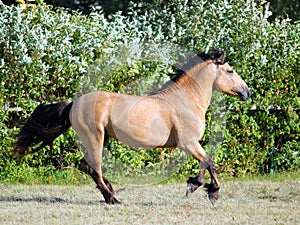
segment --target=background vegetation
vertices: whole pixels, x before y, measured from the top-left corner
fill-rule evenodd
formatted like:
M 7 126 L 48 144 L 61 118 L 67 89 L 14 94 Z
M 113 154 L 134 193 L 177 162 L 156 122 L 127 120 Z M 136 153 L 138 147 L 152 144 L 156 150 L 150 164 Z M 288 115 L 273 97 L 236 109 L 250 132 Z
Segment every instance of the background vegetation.
M 18 6 L 6 6 L 0 1 L 0 109 L 1 144 L 0 149 L 0 181 L 9 181 L 32 182 L 33 177 L 38 176 L 46 183 L 58 177 L 73 183 L 78 177 L 75 167 L 81 154 L 75 141 L 75 135 L 71 130 L 65 135 L 58 138 L 53 145 L 20 161 L 11 153 L 15 137 L 23 123 L 35 107 L 41 102 L 47 103 L 75 98 L 88 75 L 107 67 L 108 59 L 121 57 L 117 50 L 133 44 L 147 42 L 157 42 L 172 43 L 195 52 L 212 48 L 226 49 L 229 62 L 246 81 L 253 91 L 253 98 L 245 103 L 233 98 L 225 97 L 225 103 L 227 107 L 226 128 L 223 141 L 214 152 L 214 159 L 220 173 L 238 176 L 246 174 L 268 173 L 273 171 L 298 170 L 300 165 L 299 145 L 300 133 L 299 119 L 300 99 L 299 89 L 300 51 L 300 22 L 281 19 L 269 21 L 271 15 L 269 4 L 252 1 L 183 1 L 175 0 L 163 2 L 152 2 L 144 5 L 130 4 L 126 9 L 126 16 L 119 12 L 112 14 L 110 18 L 100 11 L 84 15 L 75 11 L 70 12 L 61 8 L 54 9 L 42 2 L 34 5 L 22 3 Z M 124 59 L 126 63 L 106 73 L 113 72 L 100 88 L 110 91 L 121 91 L 131 82 L 146 77 L 154 80 L 172 70 L 173 58 L 162 62 L 133 60 L 129 62 Z M 162 150 L 141 154 L 115 141 L 112 154 L 124 163 L 133 164 L 138 168 L 159 160 L 162 153 L 168 155 L 172 150 Z M 196 172 L 199 166 L 191 159 L 179 172 L 184 173 Z M 209 129 L 213 112 L 209 112 L 207 116 Z M 203 141 L 209 140 L 210 132 L 207 132 Z M 99 81 L 104 75 L 99 74 Z
M 74 1 L 66 0 L 44 0 L 45 3 L 52 5 L 55 7 L 62 7 L 66 8 L 70 10 L 78 10 L 83 13 L 88 14 L 92 11 L 102 11 L 107 18 L 111 18 L 114 13 L 121 11 L 123 15 L 127 15 L 130 10 L 127 10 L 131 2 L 136 3 L 136 8 L 146 8 L 154 4 L 158 4 L 162 6 L 169 4 L 168 1 L 162 0 L 131 0 L 133 1 L 125 0 L 113 0 L 109 1 L 105 0 L 72 0 Z M 268 20 L 273 20 L 278 17 L 285 18 L 289 17 L 292 21 L 296 21 L 300 19 L 300 4 L 298 0 L 271 0 L 262 2 L 269 2 L 272 13 Z M 8 5 L 23 3 L 24 4 L 27 2 L 38 2 L 40 1 L 28 0 L 30 1 L 22 0 L 4 0 L 3 2 Z M 195 1 L 190 0 L 186 2 L 191 4 L 195 3 Z M 208 0 L 206 2 L 213 3 L 216 1 Z M 260 3 L 263 1 L 255 0 L 256 3 Z

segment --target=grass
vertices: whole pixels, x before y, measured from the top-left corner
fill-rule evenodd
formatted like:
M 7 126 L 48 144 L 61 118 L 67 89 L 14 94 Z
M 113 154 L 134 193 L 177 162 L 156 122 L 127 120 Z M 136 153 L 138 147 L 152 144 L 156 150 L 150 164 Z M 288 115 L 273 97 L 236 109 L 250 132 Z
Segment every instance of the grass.
M 102 196 L 93 183 L 82 185 L 18 185 L 4 184 L 0 185 L 0 224 L 221 224 L 300 224 L 300 182 L 299 175 L 294 174 L 290 176 L 278 176 L 274 178 L 243 179 L 222 181 L 222 187 L 219 200 L 215 206 L 211 205 L 203 189 L 199 189 L 188 198 L 185 197 L 185 183 L 146 185 L 115 185 L 116 197 L 122 201 L 122 205 L 113 206 L 105 204 L 102 200 Z

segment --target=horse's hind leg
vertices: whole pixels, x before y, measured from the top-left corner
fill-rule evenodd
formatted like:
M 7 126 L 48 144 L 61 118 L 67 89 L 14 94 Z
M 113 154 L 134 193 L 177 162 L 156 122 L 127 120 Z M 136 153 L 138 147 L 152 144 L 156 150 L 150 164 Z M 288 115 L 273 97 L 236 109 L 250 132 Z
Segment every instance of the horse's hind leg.
M 110 182 L 103 176 L 101 177 L 99 173 L 97 172 L 90 166 L 89 165 L 84 158 L 83 158 L 80 163 L 81 168 L 91 176 L 97 185 L 97 187 L 101 192 L 104 198 L 106 203 L 111 204 L 120 204 L 120 203 L 114 196 L 114 190 Z
M 83 143 L 86 148 L 85 156 L 81 161 L 81 166 L 84 171 L 91 175 L 97 186 L 97 187 L 101 192 L 104 198 L 106 203 L 112 204 L 116 204 L 120 203 L 114 196 L 114 191 L 111 184 L 106 178 L 102 176 L 101 164 L 102 160 L 102 154 L 104 138 L 104 133 L 103 129 L 93 129 L 94 125 L 86 126 L 86 124 L 81 124 L 78 126 L 73 126 L 80 139 Z
M 82 170 L 90 175 L 93 179 L 97 185 L 97 189 L 98 188 L 100 189 L 98 184 L 98 180 L 97 182 L 99 176 L 96 171 L 93 170 L 88 164 L 84 158 L 80 161 L 80 166 Z M 102 177 L 104 182 L 108 188 L 110 190 L 112 194 L 115 194 L 115 192 L 110 182 L 103 176 Z

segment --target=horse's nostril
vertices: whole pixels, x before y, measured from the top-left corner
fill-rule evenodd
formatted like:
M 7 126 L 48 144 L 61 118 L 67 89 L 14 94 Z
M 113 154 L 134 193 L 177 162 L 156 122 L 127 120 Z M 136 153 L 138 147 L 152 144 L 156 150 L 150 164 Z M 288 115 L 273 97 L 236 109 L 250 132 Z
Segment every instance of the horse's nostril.
M 248 88 L 248 98 L 251 97 L 252 93 L 250 88 Z

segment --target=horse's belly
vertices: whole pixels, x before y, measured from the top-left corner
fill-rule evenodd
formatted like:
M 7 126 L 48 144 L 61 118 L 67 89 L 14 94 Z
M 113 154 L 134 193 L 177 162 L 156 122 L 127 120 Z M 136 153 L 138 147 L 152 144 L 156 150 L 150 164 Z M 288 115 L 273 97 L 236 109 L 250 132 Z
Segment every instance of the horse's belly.
M 111 115 L 111 128 L 116 138 L 126 144 L 133 146 L 152 148 L 166 145 L 169 139 L 171 131 L 171 119 L 170 114 L 164 105 L 160 104 L 160 102 L 154 99 L 148 98 L 135 98 L 131 101 L 126 101 L 125 105 L 121 100 L 115 102 Z
M 128 123 L 124 126 L 124 124 L 121 125 L 115 124 L 112 125 L 113 134 L 114 138 L 115 138 L 128 145 L 138 147 L 152 148 L 164 146 L 166 145 L 169 139 L 170 135 L 170 130 L 166 127 L 164 123 L 158 119 L 156 119 L 150 123 L 146 124 Z

